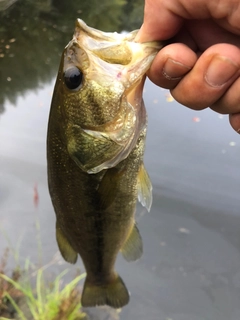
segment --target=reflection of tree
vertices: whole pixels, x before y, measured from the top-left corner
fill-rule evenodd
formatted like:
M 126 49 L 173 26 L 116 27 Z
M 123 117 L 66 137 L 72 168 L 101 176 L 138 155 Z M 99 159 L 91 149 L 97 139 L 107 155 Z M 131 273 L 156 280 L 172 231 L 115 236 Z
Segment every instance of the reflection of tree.
M 135 0 L 131 1 L 127 1 L 127 2 L 123 9 L 124 9 L 124 13 L 122 14 L 121 21 L 121 29 L 130 31 L 131 30 L 137 29 L 141 26 L 143 18 L 144 1 L 142 0 Z
M 5 10 L 9 7 L 15 2 L 18 0 L 0 0 L 0 11 L 1 11 Z
M 10 100 L 12 103 L 16 103 L 16 98 L 27 90 L 37 88 L 43 83 L 49 81 L 55 76 L 59 63 L 60 56 L 64 47 L 72 37 L 75 19 L 79 17 L 95 28 L 107 31 L 117 31 L 134 29 L 141 25 L 143 0 L 101 0 L 101 6 L 98 0 L 70 0 L 66 1 L 50 0 L 40 0 L 36 1 L 28 0 L 20 0 L 4 11 L 0 12 L 0 112 L 3 111 L 3 106 L 6 99 Z
M 61 34 L 40 17 L 44 12 L 40 6 L 35 6 L 33 1 L 20 1 L 1 14 L 0 19 L 0 83 L 0 105 L 3 105 L 6 98 L 15 103 L 16 99 L 19 94 L 23 94 L 25 90 L 38 87 L 40 83 L 50 80 L 53 76 L 58 63 L 54 55 L 57 55 L 58 50 L 54 47 L 53 40 L 57 43 L 60 38 L 61 41 Z M 46 4 L 46 1 L 41 2 Z M 49 5 L 48 9 L 52 8 Z M 47 9 L 44 5 L 45 11 Z
M 106 31 L 119 31 L 120 26 L 123 13 L 123 9 L 126 2 L 125 0 L 105 0 L 101 1 L 97 0 L 73 1 L 65 1 L 53 0 L 53 5 L 57 8 L 59 12 L 64 12 L 65 14 L 60 18 L 65 25 L 69 25 L 69 21 L 74 21 L 77 17 L 82 19 L 89 25 L 98 29 Z

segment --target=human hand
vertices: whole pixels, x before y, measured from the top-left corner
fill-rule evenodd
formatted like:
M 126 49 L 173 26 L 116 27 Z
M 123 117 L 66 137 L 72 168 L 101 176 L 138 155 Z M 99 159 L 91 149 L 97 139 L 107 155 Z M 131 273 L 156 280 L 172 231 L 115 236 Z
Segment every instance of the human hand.
M 235 0 L 145 0 L 144 22 L 135 40 L 141 42 L 170 39 L 170 44 L 162 48 L 154 60 L 147 76 L 157 85 L 170 90 L 173 97 L 180 103 L 192 109 L 199 110 L 209 107 L 215 111 L 224 114 L 229 114 L 229 119 L 233 129 L 240 133 L 240 18 L 240 2 Z

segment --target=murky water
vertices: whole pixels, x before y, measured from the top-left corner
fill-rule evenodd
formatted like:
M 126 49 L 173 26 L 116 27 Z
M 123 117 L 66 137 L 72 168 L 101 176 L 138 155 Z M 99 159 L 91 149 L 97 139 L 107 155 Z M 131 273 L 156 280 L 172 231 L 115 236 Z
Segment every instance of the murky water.
M 131 292 L 131 302 L 120 312 L 120 318 L 126 320 L 142 319 L 157 320 L 240 320 L 240 171 L 239 167 L 240 145 L 239 137 L 229 126 L 227 117 L 219 115 L 208 110 L 197 112 L 186 109 L 170 99 L 168 92 L 157 87 L 147 81 L 144 94 L 149 118 L 149 126 L 145 159 L 145 163 L 153 184 L 153 204 L 151 213 L 147 213 L 139 206 L 137 219 L 144 243 L 144 254 L 140 261 L 128 264 L 120 255 L 116 266 Z M 50 261 L 58 250 L 55 240 L 55 217 L 47 189 L 45 145 L 48 115 L 55 77 L 61 52 L 65 44 L 70 40 L 75 17 L 80 17 L 93 26 L 109 30 L 133 29 L 141 24 L 141 1 L 130 2 L 127 10 L 119 1 L 102 1 L 106 8 L 112 8 L 114 14 L 102 16 L 96 7 L 96 0 L 87 2 L 81 1 L 81 5 L 71 1 L 65 6 L 48 1 L 39 1 L 37 6 L 28 1 L 19 1 L 0 13 L 0 110 L 0 203 L 0 253 L 9 244 L 4 233 L 8 236 L 14 248 L 20 247 L 21 261 L 28 257 L 33 261 L 38 261 L 39 253 L 36 226 L 36 221 L 40 221 L 43 263 Z M 52 272 L 58 273 L 62 268 L 71 267 L 60 259 Z M 132 13 L 127 23 L 123 13 L 130 8 Z

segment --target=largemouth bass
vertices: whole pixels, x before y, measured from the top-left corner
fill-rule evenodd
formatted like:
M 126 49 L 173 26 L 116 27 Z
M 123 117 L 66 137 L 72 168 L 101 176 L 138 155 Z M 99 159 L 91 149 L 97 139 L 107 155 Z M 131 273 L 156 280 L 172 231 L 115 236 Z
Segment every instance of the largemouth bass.
M 120 250 L 127 261 L 137 260 L 142 255 L 142 241 L 134 219 L 137 198 L 150 211 L 152 199 L 152 185 L 143 164 L 143 159 L 147 122 L 146 113 L 142 98 L 142 92 L 146 72 L 162 44 L 155 42 L 141 44 L 134 42 L 137 30 L 127 34 L 105 33 L 89 27 L 78 18 L 73 38 L 65 48 L 62 57 L 54 91 L 49 119 L 47 143 L 48 177 L 50 194 L 56 215 L 56 237 L 60 252 L 65 260 L 75 264 L 79 253 L 83 261 L 87 274 L 82 295 L 82 306 L 108 305 L 115 308 L 125 306 L 129 300 L 129 294 L 123 281 L 114 268 L 115 260 Z

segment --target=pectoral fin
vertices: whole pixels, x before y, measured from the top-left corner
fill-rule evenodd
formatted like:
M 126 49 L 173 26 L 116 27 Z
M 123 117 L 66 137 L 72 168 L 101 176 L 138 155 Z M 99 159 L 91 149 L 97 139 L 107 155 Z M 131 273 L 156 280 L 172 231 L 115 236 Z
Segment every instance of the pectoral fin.
M 128 261 L 134 261 L 140 258 L 143 252 L 143 246 L 141 236 L 136 224 L 134 224 L 126 241 L 123 246 L 121 250 L 123 257 Z
M 58 224 L 57 222 L 56 227 L 56 238 L 58 245 L 60 251 L 63 257 L 66 261 L 70 263 L 75 264 L 77 260 L 77 253 L 72 247 L 69 243 Z
M 152 185 L 148 174 L 143 164 L 142 164 L 139 171 L 138 176 L 138 199 L 143 206 L 146 207 L 147 210 L 150 211 L 152 203 Z
M 123 171 L 119 171 L 119 170 L 115 168 L 112 168 L 107 170 L 100 183 L 98 189 L 99 199 L 99 208 L 104 209 L 108 208 L 113 202 L 117 196 L 118 194 L 119 183 L 118 182 L 121 177 L 122 177 Z

